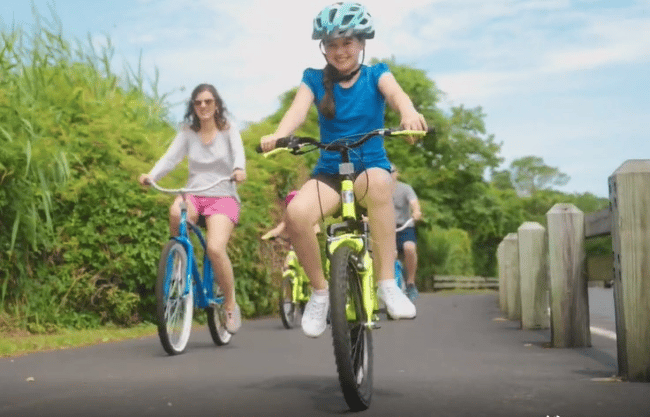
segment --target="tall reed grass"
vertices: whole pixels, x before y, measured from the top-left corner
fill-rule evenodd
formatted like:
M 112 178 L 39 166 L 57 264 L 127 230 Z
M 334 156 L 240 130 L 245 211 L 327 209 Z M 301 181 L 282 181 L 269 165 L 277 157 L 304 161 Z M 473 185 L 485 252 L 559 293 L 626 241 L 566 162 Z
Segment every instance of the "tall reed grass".
M 65 216 L 70 216 L 70 203 L 79 197 L 80 189 L 105 175 L 101 169 L 120 163 L 131 169 L 143 163 L 141 154 L 120 161 L 111 151 L 128 149 L 136 142 L 143 142 L 145 128 L 167 129 L 165 96 L 158 93 L 157 78 L 150 80 L 150 94 L 143 93 L 146 84 L 140 64 L 136 71 L 127 65 L 126 74 L 120 78 L 112 69 L 113 47 L 109 38 L 104 46 L 98 48 L 89 36 L 86 43 L 66 40 L 59 20 L 52 11 L 52 19 L 46 19 L 34 9 L 34 29 L 28 33 L 22 27 L 2 28 L 0 35 L 0 324 L 23 325 L 51 321 L 59 309 L 42 310 L 51 296 L 50 305 L 61 294 L 69 295 L 76 280 L 58 282 L 58 287 L 41 291 L 43 300 L 35 302 L 37 295 L 33 294 L 43 282 L 43 265 L 56 266 L 60 261 Z M 104 133 L 117 130 L 115 125 L 124 125 L 121 116 L 136 122 L 129 136 L 111 137 Z M 115 109 L 123 114 L 118 118 Z

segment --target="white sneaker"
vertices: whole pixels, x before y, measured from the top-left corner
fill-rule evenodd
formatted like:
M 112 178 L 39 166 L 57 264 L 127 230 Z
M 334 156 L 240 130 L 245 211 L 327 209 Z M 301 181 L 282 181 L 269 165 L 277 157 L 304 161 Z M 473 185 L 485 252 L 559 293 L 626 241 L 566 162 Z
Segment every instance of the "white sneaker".
M 379 284 L 377 293 L 379 298 L 385 303 L 388 314 L 393 319 L 413 319 L 416 315 L 416 307 L 402 291 L 395 285 L 394 281 L 391 281 L 389 285 Z
M 226 329 L 229 333 L 234 334 L 240 329 L 241 325 L 241 313 L 238 304 L 236 304 L 235 309 L 231 311 L 225 309 L 226 316 L 226 320 L 225 325 Z
M 305 308 L 301 323 L 303 332 L 307 336 L 315 338 L 321 335 L 326 330 L 327 324 L 327 315 L 329 307 L 329 295 L 322 295 L 312 294 Z

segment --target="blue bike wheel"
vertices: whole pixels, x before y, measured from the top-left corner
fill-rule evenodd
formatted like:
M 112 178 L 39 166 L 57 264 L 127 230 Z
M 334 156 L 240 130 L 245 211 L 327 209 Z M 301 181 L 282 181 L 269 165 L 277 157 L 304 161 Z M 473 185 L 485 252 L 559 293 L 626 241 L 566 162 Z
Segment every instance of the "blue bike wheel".
M 232 338 L 232 334 L 228 332 L 225 326 L 226 319 L 225 310 L 222 303 L 221 302 L 215 303 L 206 308 L 208 326 L 210 334 L 214 343 L 218 346 L 222 346 L 228 344 Z M 215 298 L 223 299 L 223 295 L 215 277 L 213 284 L 213 294 Z
M 403 272 L 403 266 L 400 260 L 396 258 L 395 263 L 395 280 L 398 288 L 399 288 L 403 291 L 405 291 L 406 286 L 404 281 Z
M 193 286 L 187 271 L 187 254 L 184 247 L 178 241 L 172 240 L 166 244 L 163 250 L 159 265 L 158 274 L 155 291 L 157 303 L 158 334 L 164 350 L 170 355 L 180 354 L 185 350 L 190 336 L 194 304 L 193 295 Z

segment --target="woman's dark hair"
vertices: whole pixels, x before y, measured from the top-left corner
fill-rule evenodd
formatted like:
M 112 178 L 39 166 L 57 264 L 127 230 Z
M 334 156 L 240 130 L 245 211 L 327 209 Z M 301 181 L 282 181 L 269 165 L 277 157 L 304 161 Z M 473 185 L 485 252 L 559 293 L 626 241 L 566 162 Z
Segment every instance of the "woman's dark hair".
M 215 101 L 216 110 L 214 116 L 216 125 L 219 130 L 226 130 L 229 126 L 228 121 L 225 116 L 228 111 L 216 89 L 212 84 L 199 84 L 192 92 L 191 97 L 188 103 L 187 110 L 184 119 L 191 129 L 197 133 L 200 129 L 200 122 L 198 117 L 196 114 L 194 106 L 194 101 L 198 95 L 204 91 L 209 91 L 212 95 Z

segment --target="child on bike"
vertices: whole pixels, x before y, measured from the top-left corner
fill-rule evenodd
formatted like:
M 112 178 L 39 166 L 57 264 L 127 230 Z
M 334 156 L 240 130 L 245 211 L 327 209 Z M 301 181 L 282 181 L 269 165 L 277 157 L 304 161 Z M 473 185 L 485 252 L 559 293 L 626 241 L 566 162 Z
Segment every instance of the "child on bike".
M 305 121 L 312 102 L 317 106 L 321 139 L 322 143 L 329 143 L 339 138 L 367 132 L 382 127 L 386 102 L 401 115 L 401 128 L 413 130 L 427 130 L 427 124 L 384 63 L 368 66 L 358 63 L 365 46 L 365 41 L 374 37 L 375 32 L 372 18 L 363 5 L 356 3 L 336 3 L 325 8 L 314 18 L 312 39 L 318 40 L 327 64 L 323 70 L 306 69 L 294 99 L 275 132 L 261 138 L 261 148 L 265 153 L 273 149 L 278 138 L 290 135 Z M 325 331 L 329 301 L 328 283 L 323 272 L 318 242 L 315 234 L 308 232 L 318 220 L 334 213 L 340 205 L 340 193 L 338 179 L 339 152 L 321 151 L 311 177 L 302 187 L 287 209 L 285 220 L 288 234 L 313 288 L 312 296 L 306 307 L 302 322 L 303 333 L 311 337 L 317 337 Z M 395 242 L 395 216 L 392 200 L 392 181 L 390 167 L 382 137 L 377 135 L 351 154 L 356 176 L 354 190 L 360 204 L 367 208 L 370 227 L 373 235 L 374 252 L 378 257 L 378 294 L 385 304 L 392 318 L 414 318 L 416 314 L 415 306 L 397 287 L 394 280 Z
M 232 265 L 226 250 L 227 243 L 235 226 L 239 222 L 240 201 L 235 185 L 246 180 L 244 149 L 239 131 L 226 116 L 227 110 L 215 87 L 209 84 L 200 84 L 192 92 L 185 116 L 185 122 L 166 152 L 148 174 L 142 174 L 139 178 L 139 182 L 144 185 L 162 178 L 187 156 L 189 172 L 186 188 L 196 189 L 210 185 L 223 178 L 231 178 L 197 195 L 188 195 L 188 218 L 195 223 L 200 215 L 204 216 L 207 229 L 207 253 L 224 296 L 224 308 L 226 312 L 226 329 L 231 333 L 237 332 L 241 325 L 241 313 L 235 298 L 234 276 Z M 180 204 L 183 198 L 178 195 L 170 209 L 169 218 L 171 235 L 177 235 L 180 218 Z

